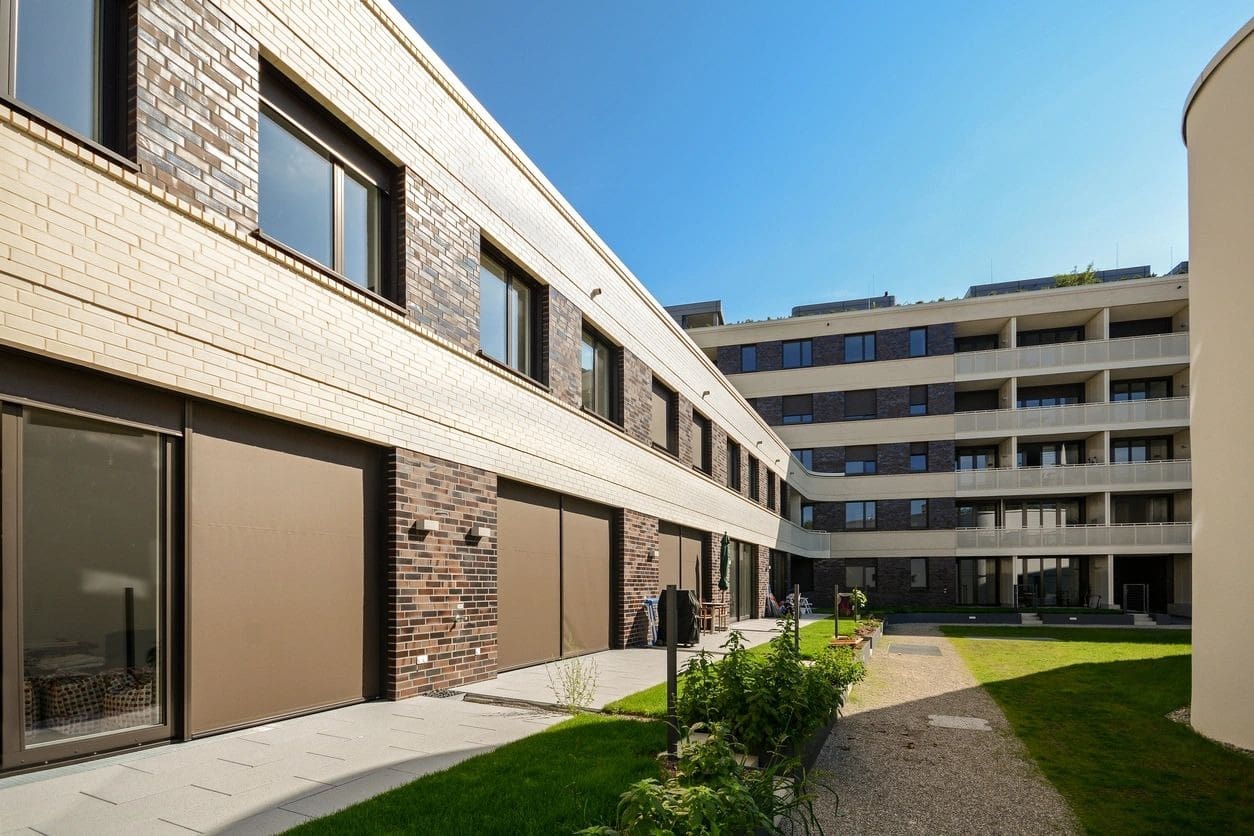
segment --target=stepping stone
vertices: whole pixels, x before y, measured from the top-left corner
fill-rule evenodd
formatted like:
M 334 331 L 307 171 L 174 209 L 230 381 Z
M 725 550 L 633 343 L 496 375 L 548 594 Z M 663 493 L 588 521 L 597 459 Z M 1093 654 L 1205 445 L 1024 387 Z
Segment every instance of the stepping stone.
M 933 645 L 907 644 L 904 643 L 894 642 L 890 644 L 888 649 L 890 654 L 900 654 L 930 656 L 942 656 L 940 647 Z
M 942 715 L 928 715 L 929 725 L 936 727 L 977 731 L 991 731 L 991 727 L 987 720 L 975 717 Z

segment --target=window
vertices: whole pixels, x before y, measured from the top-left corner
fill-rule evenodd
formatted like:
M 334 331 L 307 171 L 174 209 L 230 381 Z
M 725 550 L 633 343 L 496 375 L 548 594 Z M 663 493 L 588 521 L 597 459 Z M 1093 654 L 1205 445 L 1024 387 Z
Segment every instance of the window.
M 812 366 L 812 340 L 785 341 L 782 345 L 782 368 L 795 368 Z
M 928 412 L 928 389 L 927 385 L 909 386 L 909 416 L 915 416 L 926 415 Z
M 0 3 L 0 94 L 17 101 L 46 118 L 86 138 L 120 152 L 124 150 L 127 82 L 126 5 L 118 0 L 9 0 Z
M 850 363 L 872 361 L 876 359 L 875 338 L 875 333 L 847 335 L 844 338 L 844 363 Z
M 1115 463 L 1129 463 L 1166 460 L 1171 459 L 1171 439 L 1166 437 L 1158 438 L 1144 438 L 1112 439 L 1111 444 L 1111 460 Z
M 1054 467 L 1064 465 L 1084 464 L 1084 444 L 1081 440 L 1032 444 L 1023 442 L 1019 447 L 1017 453 L 1017 467 Z
M 853 589 L 871 590 L 875 588 L 876 570 L 875 565 L 851 565 L 847 564 L 845 570 L 846 587 Z
M 1164 398 L 1171 397 L 1171 381 L 1168 377 L 1144 380 L 1116 381 L 1111 383 L 1111 401 L 1131 401 Z
M 693 415 L 692 442 L 691 446 L 692 466 L 696 469 L 708 474 L 711 470 L 710 459 L 710 421 L 694 411 Z
M 738 443 L 729 439 L 727 442 L 727 486 L 733 490 L 740 492 L 741 488 L 741 449 Z
M 1132 524 L 1167 523 L 1172 521 L 1172 497 L 1165 495 L 1113 495 L 1112 500 L 1112 508 L 1115 524 Z
M 757 502 L 760 497 L 760 469 L 759 461 L 754 457 L 750 457 L 748 464 L 748 480 L 749 478 L 748 492 L 749 498 Z
M 1053 386 L 1024 387 L 1018 390 L 1018 408 L 1041 408 L 1084 403 L 1084 384 L 1062 384 Z
M 814 520 L 815 504 L 808 502 L 801 502 L 800 509 L 801 518 L 799 523 L 802 528 L 812 530 L 814 527 Z
M 909 357 L 922 357 L 927 355 L 927 327 L 913 328 L 909 330 Z
M 1109 326 L 1109 335 L 1111 339 L 1173 333 L 1171 317 L 1135 320 L 1118 322 L 1111 322 Z
M 360 287 L 384 296 L 390 293 L 386 265 L 391 248 L 388 241 L 388 187 L 395 170 L 367 144 L 338 123 L 309 98 L 271 68 L 263 65 L 261 75 L 259 190 L 260 233 L 326 267 Z
M 793 457 L 804 467 L 808 470 L 813 470 L 813 449 L 797 449 L 792 451 Z
M 479 327 L 480 333 L 480 347 L 483 354 L 533 378 L 538 378 L 536 357 L 534 286 L 502 258 L 486 252 L 481 254 Z
M 1065 498 L 1054 500 L 1007 500 L 1004 504 L 1003 525 L 1008 528 L 1053 528 L 1083 524 L 1084 520 L 1085 501 L 1081 498 Z
M 845 530 L 870 530 L 876 528 L 876 501 L 853 501 L 845 503 Z
M 911 581 L 910 585 L 911 589 L 927 589 L 928 583 L 927 558 L 910 558 Z
M 876 417 L 877 401 L 877 392 L 873 389 L 845 392 L 844 415 L 846 420 L 856 420 L 871 419 Z
M 776 479 L 774 473 L 768 472 L 766 480 L 767 490 L 767 500 L 766 504 L 769 509 L 774 510 L 776 502 Z
M 784 396 L 782 400 L 782 423 L 787 424 L 811 423 L 813 419 L 813 396 L 809 394 Z
M 958 391 L 954 393 L 954 412 L 965 412 L 995 410 L 999 408 L 999 394 L 997 390 Z
M 1017 346 L 1022 347 L 1084 341 L 1084 326 L 1074 326 L 1024 331 L 1020 331 L 1017 338 Z
M 581 357 L 582 404 L 584 408 L 610 421 L 617 423 L 618 374 L 615 362 L 615 349 L 599 334 L 585 327 L 582 334 Z
M 961 503 L 957 506 L 957 528 L 992 528 L 998 526 L 998 505 L 996 501 L 979 501 L 975 502 Z
M 846 454 L 845 475 L 871 475 L 877 473 L 877 448 L 873 445 L 865 446 L 851 446 L 846 448 Z
M 925 442 L 910 443 L 909 462 L 909 469 L 911 473 L 928 472 L 928 444 Z
M 654 377 L 652 384 L 650 427 L 650 440 L 655 448 L 677 455 L 676 423 L 674 419 L 675 407 L 675 393 Z
M 975 351 L 996 350 L 999 346 L 999 338 L 997 334 L 987 334 L 954 338 L 954 351 L 959 353 Z
M 956 470 L 984 470 L 998 467 L 998 449 L 994 446 L 980 447 L 956 448 Z
M 740 372 L 754 372 L 758 370 L 757 359 L 757 344 L 745 345 L 740 347 Z
M 924 529 L 928 527 L 928 501 L 925 499 L 912 499 L 910 502 L 910 527 L 913 529 Z

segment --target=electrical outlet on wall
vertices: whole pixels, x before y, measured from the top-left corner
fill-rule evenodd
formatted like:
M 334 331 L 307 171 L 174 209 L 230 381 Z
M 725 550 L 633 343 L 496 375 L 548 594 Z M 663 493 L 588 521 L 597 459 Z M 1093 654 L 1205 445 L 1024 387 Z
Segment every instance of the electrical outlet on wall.
M 417 664 L 424 664 L 428 662 L 428 655 L 422 654 L 417 657 Z

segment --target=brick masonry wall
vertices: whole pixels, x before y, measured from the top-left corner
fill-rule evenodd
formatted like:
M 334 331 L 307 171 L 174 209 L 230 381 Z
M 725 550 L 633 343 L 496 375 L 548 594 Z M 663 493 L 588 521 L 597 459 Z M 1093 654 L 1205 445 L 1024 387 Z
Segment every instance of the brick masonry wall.
M 765 396 L 751 400 L 752 405 L 766 423 L 771 426 L 777 426 L 782 424 L 782 396 Z
M 451 687 L 494 676 L 497 662 L 497 556 L 495 535 L 497 518 L 496 475 L 482 470 L 398 448 L 388 454 L 385 465 L 386 517 L 386 617 L 383 695 L 390 699 L 402 699 L 434 689 Z M 491 528 L 494 536 L 475 541 L 466 538 L 465 532 L 478 525 Z M 416 527 L 423 518 L 440 519 L 441 531 L 422 534 Z M 458 603 L 465 606 L 465 621 L 457 626 L 452 619 Z M 429 661 L 420 664 L 417 657 L 426 654 Z
M 843 335 L 822 335 L 812 339 L 812 359 L 815 366 L 830 365 L 843 363 L 843 350 L 844 344 Z
M 722 532 L 709 532 L 704 539 L 705 553 L 702 563 L 702 576 L 701 580 L 703 593 L 701 600 L 716 603 L 727 603 L 729 599 L 728 591 L 718 589 L 718 582 Z
M 612 616 L 613 632 L 612 647 L 625 647 L 647 643 L 648 621 L 642 603 L 645 597 L 655 595 L 660 586 L 659 562 L 651 558 L 650 553 L 659 546 L 658 519 L 626 509 L 618 509 L 614 518 L 613 587 Z
M 719 346 L 717 350 L 716 361 L 716 365 L 720 372 L 726 375 L 738 373 L 741 371 L 740 364 L 740 345 L 734 346 Z
M 954 410 L 955 394 L 954 384 L 950 383 L 928 384 L 928 415 L 952 414 Z
M 814 471 L 824 473 L 843 473 L 845 465 L 845 446 L 836 446 L 834 447 L 825 447 L 813 448 L 813 457 Z
M 680 461 L 686 465 L 691 466 L 694 460 L 693 441 L 694 437 L 693 418 L 694 409 L 692 403 L 681 396 L 676 396 L 673 413 L 676 424 L 677 444 L 677 454 Z
M 650 428 L 652 409 L 652 374 L 648 366 L 634 354 L 626 349 L 618 351 L 620 367 L 620 379 L 622 388 L 621 407 L 622 424 L 629 437 L 647 445 L 651 444 Z
M 710 428 L 711 476 L 716 483 L 726 486 L 728 482 L 728 474 L 727 435 L 725 430 L 718 424 L 711 422 Z
M 770 586 L 770 555 L 771 551 L 768 546 L 756 545 L 756 560 L 757 564 L 755 576 L 756 584 L 755 594 L 754 617 L 762 617 L 766 611 L 766 599 Z
M 844 392 L 821 392 L 814 394 L 813 419 L 815 423 L 839 421 L 844 419 Z
M 876 339 L 876 361 L 903 359 L 909 358 L 909 328 L 895 328 L 878 331 Z
M 136 87 L 134 152 L 142 173 L 172 194 L 221 215 L 250 231 L 258 222 L 258 140 L 259 52 L 257 43 L 212 3 L 199 0 L 139 0 L 136 10 L 137 40 L 135 50 Z
M 444 338 L 472 352 L 479 349 L 479 297 L 480 241 L 479 229 L 469 218 L 412 171 L 406 170 L 403 177 L 403 191 L 405 230 L 403 246 L 404 258 L 398 267 L 400 291 L 409 318 Z
M 928 355 L 949 355 L 954 353 L 954 323 L 941 323 L 928 326 L 927 338 L 928 350 Z
M 541 365 L 552 394 L 561 401 L 575 407 L 580 407 L 582 403 L 581 353 L 582 331 L 582 319 L 579 309 L 554 287 L 545 287 L 540 294 L 540 308 L 539 312 Z
M 839 585 L 842 592 L 847 591 L 845 568 L 847 562 L 856 565 L 874 565 L 876 569 L 876 588 L 866 590 L 870 606 L 913 605 L 945 606 L 954 604 L 956 597 L 956 562 L 954 558 L 927 557 L 928 584 L 926 589 L 911 589 L 910 557 L 848 560 L 841 558 L 814 560 L 814 588 L 808 596 L 816 606 L 831 607 L 833 602 L 834 586 Z
M 757 344 L 757 359 L 758 371 L 774 371 L 782 368 L 782 341 L 770 341 Z

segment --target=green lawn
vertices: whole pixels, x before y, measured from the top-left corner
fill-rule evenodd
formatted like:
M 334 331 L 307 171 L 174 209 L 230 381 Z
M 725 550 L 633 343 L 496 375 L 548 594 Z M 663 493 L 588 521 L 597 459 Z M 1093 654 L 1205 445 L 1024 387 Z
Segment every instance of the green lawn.
M 666 748 L 665 724 L 594 715 L 580 715 L 539 733 L 492 751 L 291 831 L 302 836 L 349 833 L 400 834 L 542 834 L 568 833 L 593 824 L 614 820 L 619 797 L 634 781 L 659 775 L 657 755 Z
M 606 705 L 605 710 L 613 713 L 634 715 L 646 717 L 666 718 L 666 683 L 662 682 L 649 688 L 639 691 Z M 825 648 L 834 634 L 831 616 L 822 620 L 803 625 L 800 631 L 800 645 L 802 657 L 811 659 Z M 841 633 L 847 636 L 851 634 L 856 625 L 853 619 L 842 617 L 839 622 Z M 750 649 L 750 653 L 765 653 L 768 645 L 762 644 Z M 683 689 L 682 675 L 678 684 L 679 690 Z
M 1191 637 L 1190 632 L 1075 628 L 1014 628 L 942 626 L 978 680 L 1001 706 L 1012 727 L 1046 775 L 1070 803 L 1085 828 L 1092 833 L 1254 833 L 1254 758 L 1231 752 L 1164 716 L 1189 703 Z M 971 641 L 962 637 L 979 636 L 1013 639 L 1030 636 L 1055 638 L 1059 641 Z

